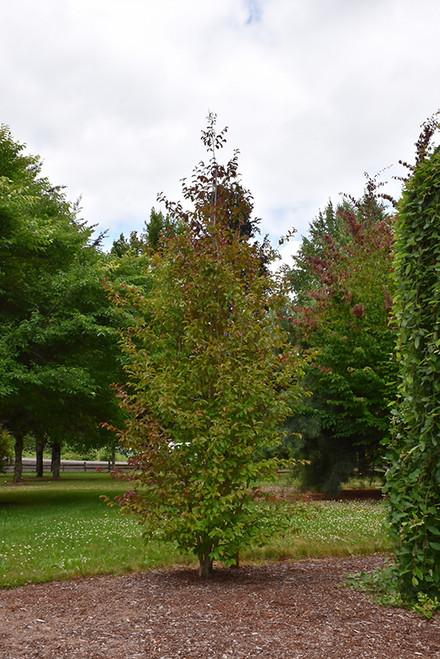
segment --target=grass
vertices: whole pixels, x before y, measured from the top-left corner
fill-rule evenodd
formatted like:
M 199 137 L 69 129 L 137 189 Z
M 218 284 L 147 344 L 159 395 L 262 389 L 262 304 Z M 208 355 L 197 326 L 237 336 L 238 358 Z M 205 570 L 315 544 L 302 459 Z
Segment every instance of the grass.
M 385 530 L 385 525 L 387 512 L 385 503 L 365 501 L 361 502 L 355 501 L 348 502 L 340 501 L 321 501 L 317 502 L 292 504 L 292 525 L 285 533 L 273 538 L 269 544 L 244 553 L 243 559 L 265 560 L 296 559 L 311 557 L 321 557 L 333 555 L 364 555 L 391 550 L 391 545 Z
M 61 481 L 55 482 L 46 477 L 41 480 L 27 475 L 23 486 L 12 486 L 10 475 L 0 475 L 0 588 L 12 588 L 20 585 L 94 574 L 114 574 L 196 561 L 191 555 L 181 553 L 174 546 L 159 544 L 144 545 L 141 528 L 135 518 L 120 515 L 117 507 L 109 508 L 99 499 L 100 495 L 105 495 L 112 499 L 126 488 L 124 481 L 112 480 L 108 474 L 87 473 L 83 474 L 64 474 Z M 308 504 L 289 504 L 292 524 L 283 535 L 278 535 L 269 544 L 244 552 L 241 560 L 252 562 L 349 554 L 367 554 L 391 549 L 383 527 L 387 511 L 384 504 L 369 502 L 315 502 Z

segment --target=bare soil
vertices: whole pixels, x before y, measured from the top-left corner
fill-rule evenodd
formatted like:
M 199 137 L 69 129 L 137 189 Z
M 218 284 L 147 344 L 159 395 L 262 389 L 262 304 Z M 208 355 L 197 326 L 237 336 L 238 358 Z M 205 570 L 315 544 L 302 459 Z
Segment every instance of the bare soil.
M 374 604 L 367 595 L 342 585 L 347 574 L 374 569 L 384 564 L 385 556 L 330 558 L 242 567 L 238 570 L 218 569 L 210 582 L 201 582 L 195 569 L 177 568 L 111 577 L 106 576 L 55 582 L 0 591 L 0 659 L 36 658 L 41 659 L 99 659 L 252 658 L 282 659 L 309 658 L 403 659 L 419 657 L 430 658 L 440 657 L 440 616 L 427 620 L 401 609 L 387 609 Z

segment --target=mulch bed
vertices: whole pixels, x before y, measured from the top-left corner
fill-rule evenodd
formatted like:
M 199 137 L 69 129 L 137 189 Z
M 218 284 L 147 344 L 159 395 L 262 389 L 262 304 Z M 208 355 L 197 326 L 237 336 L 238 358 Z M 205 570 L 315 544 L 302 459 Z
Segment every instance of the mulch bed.
M 246 658 L 289 659 L 302 658 L 373 659 L 440 658 L 440 616 L 427 620 L 401 609 L 387 609 L 374 604 L 366 594 L 348 589 L 343 583 L 346 574 L 374 569 L 386 563 L 385 556 L 334 558 L 275 563 L 256 566 L 245 565 L 238 570 L 219 569 L 209 582 L 200 581 L 194 569 L 178 568 L 110 577 L 83 578 L 0 591 L 0 659 L 36 658 L 41 659 L 105 659 Z
M 312 501 L 338 500 L 351 501 L 359 501 L 370 500 L 377 501 L 382 500 L 384 496 L 380 488 L 354 488 L 342 490 L 337 498 L 331 497 L 326 497 L 322 492 L 299 492 L 297 488 L 289 487 L 271 486 L 259 488 L 260 492 L 264 493 L 265 496 L 269 496 L 269 500 L 290 501 L 303 501 L 307 502 Z

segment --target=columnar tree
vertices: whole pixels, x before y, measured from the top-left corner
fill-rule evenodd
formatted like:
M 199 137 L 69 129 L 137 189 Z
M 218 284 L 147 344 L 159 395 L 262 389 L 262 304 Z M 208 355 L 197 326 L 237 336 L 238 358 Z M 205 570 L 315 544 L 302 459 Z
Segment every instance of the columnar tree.
M 253 497 L 260 480 L 276 473 L 277 461 L 260 459 L 265 446 L 279 442 L 280 426 L 301 392 L 297 382 L 303 373 L 297 353 L 291 349 L 277 319 L 277 312 L 286 301 L 282 282 L 262 269 L 261 246 L 250 241 L 250 230 L 243 231 L 243 223 L 249 221 L 253 198 L 241 185 L 237 171 L 237 154 L 224 166 L 217 162 L 216 153 L 225 140 L 224 133 L 215 133 L 215 117 L 210 114 L 208 128 L 201 135 L 211 157 L 207 164 L 201 163 L 189 183 L 183 183 L 183 196 L 192 207 L 185 212 L 181 204 L 166 203 L 170 218 L 183 226 L 165 241 L 150 263 L 152 289 L 147 297 L 134 286 L 115 296 L 120 308 L 134 307 L 139 315 L 130 330 L 123 335 L 123 349 L 129 361 L 127 372 L 130 385 L 118 393 L 130 419 L 120 433 L 121 441 L 133 457 L 132 490 L 125 495 L 124 504 L 142 517 L 148 537 L 161 537 L 197 554 L 201 576 L 209 577 L 214 559 L 229 565 L 236 563 L 239 550 L 272 534 L 278 523 L 275 516 L 263 515 Z
M 426 124 L 418 145 L 418 160 L 411 177 L 407 181 L 400 204 L 396 228 L 395 268 L 396 298 L 395 310 L 399 329 L 397 356 L 399 363 L 399 378 L 397 403 L 394 412 L 394 433 L 386 488 L 391 506 L 390 525 L 395 551 L 399 591 L 403 598 L 410 602 L 416 600 L 419 595 L 438 597 L 440 586 L 440 319 L 440 148 L 430 150 L 429 141 L 439 126 L 433 119 Z

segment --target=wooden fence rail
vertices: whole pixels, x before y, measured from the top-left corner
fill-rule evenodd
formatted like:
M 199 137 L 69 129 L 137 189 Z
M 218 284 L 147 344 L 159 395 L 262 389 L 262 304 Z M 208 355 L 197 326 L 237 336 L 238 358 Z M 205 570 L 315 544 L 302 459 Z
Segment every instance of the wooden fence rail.
M 110 472 L 112 469 L 112 465 L 110 461 L 99 461 L 61 460 L 60 471 L 63 472 L 86 472 L 95 471 Z M 36 460 L 33 458 L 23 458 L 23 472 L 36 472 Z M 123 471 L 128 471 L 133 468 L 125 462 L 115 462 L 115 469 Z M 51 459 L 43 459 L 43 473 L 51 472 Z M 7 473 L 14 470 L 14 464 L 9 464 L 6 468 Z

